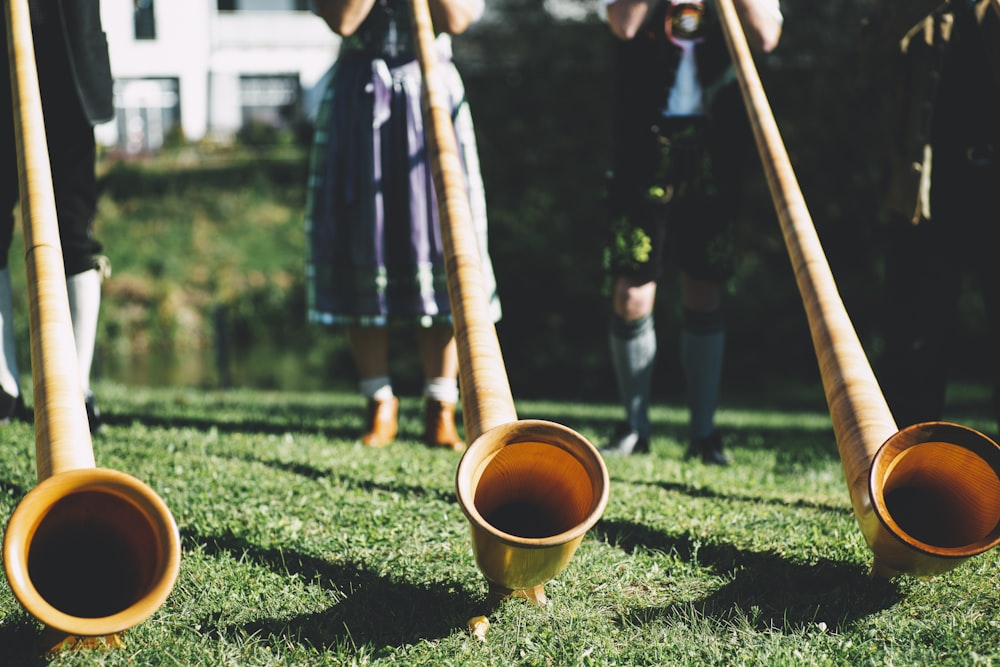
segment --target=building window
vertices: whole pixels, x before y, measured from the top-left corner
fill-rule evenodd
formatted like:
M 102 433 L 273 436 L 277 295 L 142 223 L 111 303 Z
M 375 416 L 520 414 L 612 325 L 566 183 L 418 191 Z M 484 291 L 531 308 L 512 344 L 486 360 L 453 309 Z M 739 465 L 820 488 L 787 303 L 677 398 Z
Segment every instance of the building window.
M 179 81 L 175 78 L 156 78 L 134 79 L 116 79 L 114 90 L 119 147 L 126 154 L 146 154 L 158 151 L 175 134 L 180 132 Z
M 306 11 L 310 10 L 310 0 L 218 0 L 218 11 Z
M 296 74 L 281 75 L 240 76 L 241 113 L 243 125 L 256 124 L 269 126 L 275 129 L 289 129 L 300 116 L 301 99 L 299 78 Z
M 136 40 L 156 40 L 156 28 L 154 6 L 154 0 L 135 0 L 134 7 L 134 31 Z

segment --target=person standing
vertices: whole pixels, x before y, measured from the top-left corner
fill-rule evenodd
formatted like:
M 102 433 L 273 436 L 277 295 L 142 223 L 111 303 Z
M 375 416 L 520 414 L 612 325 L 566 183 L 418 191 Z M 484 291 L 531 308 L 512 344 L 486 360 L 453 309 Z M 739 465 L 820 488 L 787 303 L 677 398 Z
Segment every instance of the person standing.
M 884 3 L 872 22 L 878 41 L 894 52 L 879 59 L 892 64 L 890 77 L 895 87 L 890 127 L 892 146 L 888 207 L 890 214 L 886 251 L 885 348 L 882 384 L 890 408 L 899 428 L 915 423 L 942 419 L 949 369 L 955 336 L 957 307 L 965 279 L 973 278 L 982 295 L 990 344 L 986 346 L 982 367 L 994 386 L 993 415 L 1000 426 L 1000 354 L 995 343 L 1000 337 L 1000 274 L 996 269 L 996 249 L 1000 243 L 1000 215 L 995 197 L 1000 185 L 1000 4 L 997 0 L 940 0 L 936 2 Z
M 64 261 L 73 333 L 79 365 L 80 381 L 91 432 L 99 431 L 100 415 L 90 383 L 101 298 L 101 282 L 110 267 L 93 230 L 98 196 L 94 126 L 114 118 L 113 85 L 108 47 L 101 21 L 99 0 L 29 0 L 30 17 L 62 252 Z M 0 422 L 27 417 L 21 392 L 14 337 L 12 288 L 8 260 L 14 229 L 13 209 L 19 198 L 18 174 L 10 84 L 0 96 L 0 121 L 3 127 L 3 159 L 7 165 L 0 189 L 0 408 Z M 8 49 L 3 49 L 4 70 L 9 72 Z
M 424 378 L 424 442 L 461 451 L 465 447 L 454 424 L 458 397 L 458 357 L 451 316 L 437 208 L 421 102 L 421 77 L 409 0 L 314 0 L 313 9 L 344 40 L 317 117 L 306 212 L 309 253 L 307 272 L 309 319 L 314 322 L 345 327 L 358 374 L 360 392 L 367 400 L 366 426 L 360 440 L 367 446 L 384 447 L 397 437 L 399 403 L 390 380 L 388 326 L 394 320 L 413 324 Z M 479 239 L 484 277 L 494 321 L 500 319 L 500 307 L 487 246 L 487 223 L 485 199 L 472 120 L 459 73 L 452 62 L 450 36 L 464 32 L 484 11 L 483 0 L 429 0 L 442 76 L 451 103 L 456 137 L 465 173 L 473 223 Z
M 610 355 L 626 417 L 602 451 L 609 456 L 649 452 L 650 427 L 648 414 L 657 342 L 653 311 L 657 288 L 666 261 L 674 261 L 680 270 L 682 325 L 680 351 L 690 413 L 687 458 L 696 457 L 709 464 L 728 464 L 714 421 L 721 378 L 724 344 L 723 287 L 733 268 L 734 252 L 731 227 L 736 214 L 733 192 L 740 176 L 735 155 L 747 126 L 734 72 L 713 2 L 697 0 L 612 0 L 606 4 L 608 24 L 617 41 L 614 166 L 608 194 L 612 230 L 604 261 L 611 282 Z M 768 53 L 778 45 L 783 21 L 778 0 L 732 0 L 752 50 Z

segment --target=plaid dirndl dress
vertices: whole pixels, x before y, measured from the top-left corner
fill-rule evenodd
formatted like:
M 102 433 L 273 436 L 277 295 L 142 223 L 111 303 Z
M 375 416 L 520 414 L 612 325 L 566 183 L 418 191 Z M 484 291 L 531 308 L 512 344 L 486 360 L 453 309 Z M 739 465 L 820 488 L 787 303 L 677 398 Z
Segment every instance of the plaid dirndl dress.
M 374 39 L 363 31 L 372 18 L 371 14 L 362 29 L 343 43 L 318 112 L 309 179 L 306 212 L 308 316 L 311 321 L 330 325 L 386 326 L 390 320 L 408 320 L 423 326 L 452 322 L 435 192 L 425 139 L 421 101 L 421 75 L 410 35 L 393 27 L 395 43 L 386 48 L 384 31 Z M 437 41 L 452 107 L 458 147 L 465 169 L 473 223 L 478 236 L 487 295 L 495 322 L 501 317 L 492 265 L 488 254 L 486 205 L 471 115 L 464 97 L 464 85 L 451 60 L 450 41 L 443 35 Z M 406 11 L 406 5 L 389 0 L 373 8 L 396 4 Z

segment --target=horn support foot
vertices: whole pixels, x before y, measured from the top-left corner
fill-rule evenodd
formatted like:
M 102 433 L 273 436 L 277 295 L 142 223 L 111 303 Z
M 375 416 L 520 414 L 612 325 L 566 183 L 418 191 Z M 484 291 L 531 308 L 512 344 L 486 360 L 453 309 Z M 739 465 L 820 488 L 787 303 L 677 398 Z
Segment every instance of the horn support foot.
M 545 593 L 543 584 L 526 589 L 512 590 L 488 580 L 488 607 L 494 608 L 504 601 L 511 599 L 523 599 L 536 606 L 543 606 L 547 604 L 548 600 Z
M 41 634 L 41 642 L 45 648 L 45 655 L 50 658 L 67 651 L 120 649 L 124 646 L 121 633 L 92 637 L 76 635 L 68 635 L 64 632 L 51 628 L 46 627 Z

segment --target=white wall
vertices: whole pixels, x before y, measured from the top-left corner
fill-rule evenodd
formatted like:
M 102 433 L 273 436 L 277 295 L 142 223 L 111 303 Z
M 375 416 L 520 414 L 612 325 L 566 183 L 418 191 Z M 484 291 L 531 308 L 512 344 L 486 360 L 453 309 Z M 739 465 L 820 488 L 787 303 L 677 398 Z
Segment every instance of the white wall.
M 112 71 L 116 79 L 175 77 L 179 81 L 180 120 L 184 136 L 190 140 L 230 137 L 238 129 L 241 117 L 239 91 L 240 75 L 297 74 L 303 87 L 307 89 L 317 83 L 336 57 L 339 39 L 322 20 L 308 12 L 284 11 L 240 11 L 218 13 L 215 0 L 159 0 L 155 2 L 156 40 L 135 40 L 133 21 L 134 0 L 101 0 L 102 19 L 108 37 Z M 115 143 L 118 134 L 116 123 L 110 123 L 98 128 L 98 139 L 103 143 Z

